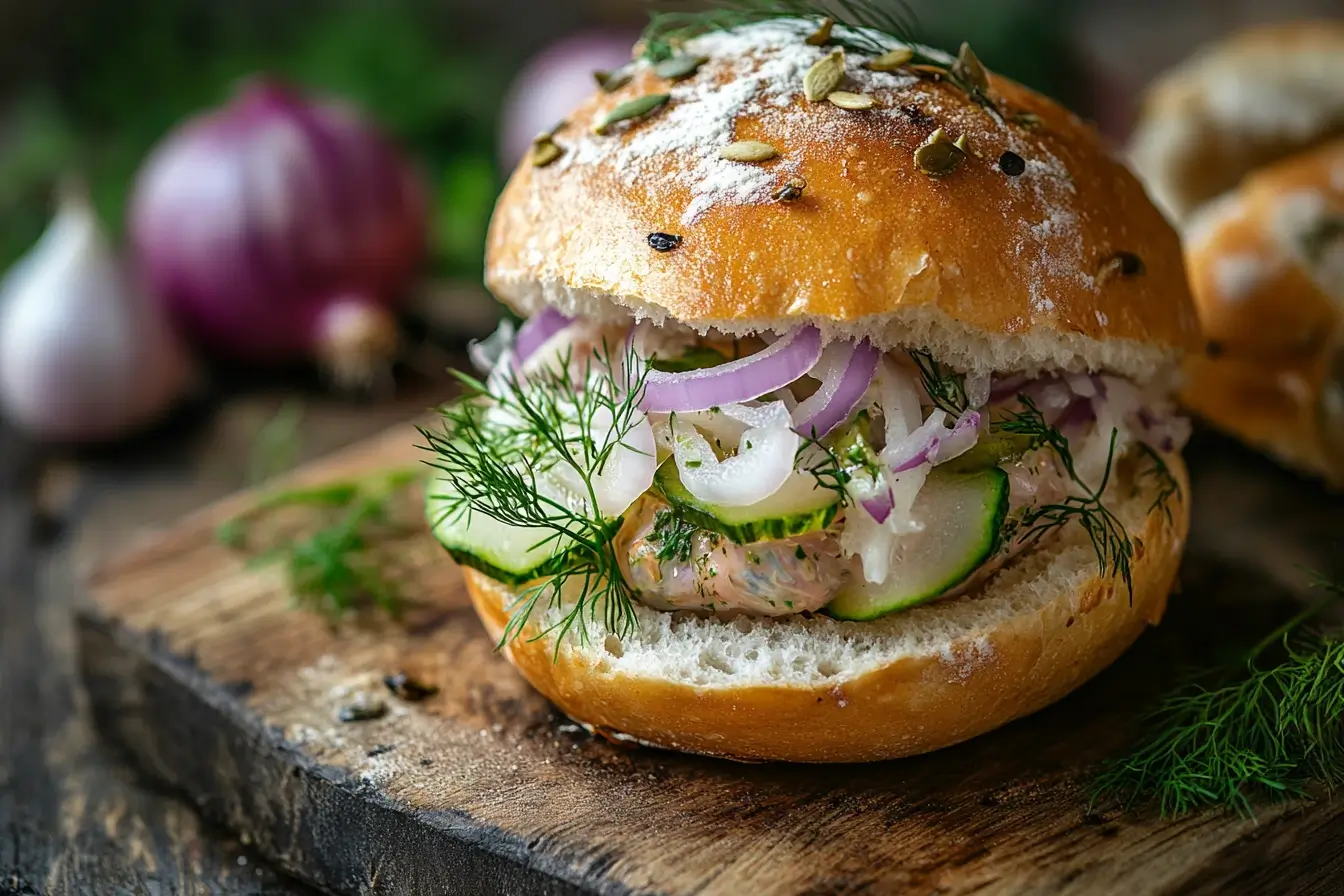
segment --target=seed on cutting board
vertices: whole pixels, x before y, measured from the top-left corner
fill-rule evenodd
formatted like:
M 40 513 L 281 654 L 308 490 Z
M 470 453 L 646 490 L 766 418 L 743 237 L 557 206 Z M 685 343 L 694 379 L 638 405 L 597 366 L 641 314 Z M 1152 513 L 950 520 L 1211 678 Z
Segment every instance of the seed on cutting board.
M 807 100 L 814 103 L 822 101 L 841 84 L 845 76 L 845 55 L 843 49 L 837 49 L 811 66 L 804 78 L 804 94 Z
M 827 98 L 830 103 L 842 109 L 860 111 L 870 109 L 877 105 L 877 101 L 869 95 L 836 90 L 830 93 Z
M 436 685 L 422 682 L 402 671 L 384 678 L 384 684 L 394 695 L 406 701 L 415 702 L 423 700 L 438 693 L 439 689 Z
M 897 70 L 911 61 L 914 55 L 913 51 L 908 48 L 900 48 L 886 53 L 864 63 L 863 67 L 871 71 L 888 72 Z
M 731 161 L 742 162 L 762 162 L 775 158 L 778 154 L 776 148 L 766 143 L 755 141 L 738 141 L 721 148 L 719 152 L 720 158 Z
M 606 135 L 612 125 L 625 121 L 641 118 L 650 114 L 665 105 L 670 100 L 670 94 L 650 94 L 627 101 L 617 106 L 606 114 L 597 124 L 594 128 L 594 132 L 599 135 Z
M 382 701 L 365 696 L 338 710 L 337 719 L 343 723 L 350 723 L 375 720 L 384 717 L 387 712 L 387 705 Z
M 707 56 L 685 55 L 671 57 L 655 65 L 654 72 L 657 76 L 666 80 L 677 81 L 687 78 L 695 74 L 699 68 L 709 61 Z

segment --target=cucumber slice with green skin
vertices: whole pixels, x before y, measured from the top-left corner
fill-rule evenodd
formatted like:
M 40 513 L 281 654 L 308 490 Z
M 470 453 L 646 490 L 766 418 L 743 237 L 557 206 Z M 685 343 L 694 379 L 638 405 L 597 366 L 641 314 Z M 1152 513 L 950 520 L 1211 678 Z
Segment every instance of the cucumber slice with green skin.
M 1009 487 L 1007 474 L 996 466 L 969 474 L 950 473 L 939 467 L 930 473 L 912 508 L 913 515 L 927 524 L 923 531 L 903 538 L 901 555 L 894 561 L 886 583 L 872 584 L 857 575 L 826 608 L 826 612 L 839 619 L 860 621 L 871 620 L 936 599 L 967 579 L 994 554 L 1008 509 Z
M 663 372 L 686 372 L 720 365 L 726 363 L 728 359 L 716 350 L 702 345 L 691 345 L 681 355 L 671 358 L 665 358 L 655 357 L 649 361 L 649 367 L 655 370 Z
M 1015 460 L 1036 446 L 1033 436 L 999 431 L 991 427 L 990 431 L 982 435 L 973 447 L 964 453 L 938 466 L 948 472 L 963 473 L 974 472 Z
M 812 473 L 794 473 L 774 494 L 754 504 L 738 507 L 726 507 L 707 504 L 694 497 L 681 483 L 675 463 L 667 462 L 661 465 L 655 475 L 655 486 L 683 518 L 702 528 L 723 534 L 738 545 L 793 537 L 826 528 L 834 519 L 839 509 L 840 496 L 832 489 L 820 487 Z
M 520 584 L 557 573 L 567 564 L 567 556 L 575 541 L 548 528 L 511 526 L 478 511 L 472 513 L 463 505 L 454 512 L 450 507 L 453 495 L 452 486 L 445 478 L 432 478 L 427 490 L 426 513 L 434 535 L 458 563 L 478 570 L 495 580 L 508 584 Z

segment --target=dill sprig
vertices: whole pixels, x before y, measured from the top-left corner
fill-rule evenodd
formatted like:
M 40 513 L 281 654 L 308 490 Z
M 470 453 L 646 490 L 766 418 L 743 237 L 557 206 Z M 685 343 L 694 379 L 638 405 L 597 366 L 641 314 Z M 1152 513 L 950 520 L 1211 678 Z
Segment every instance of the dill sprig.
M 1147 715 L 1148 731 L 1127 756 L 1108 762 L 1093 785 L 1093 803 L 1117 801 L 1127 808 L 1140 801 L 1155 800 L 1164 818 L 1206 807 L 1224 806 L 1250 817 L 1255 799 L 1277 800 L 1304 794 L 1311 784 L 1331 789 L 1344 784 L 1344 634 L 1307 631 L 1307 624 L 1344 595 L 1340 585 L 1319 582 L 1332 593 L 1293 617 L 1249 650 L 1239 662 L 1190 676 Z M 1279 662 L 1266 665 L 1264 658 L 1272 650 L 1279 652 Z
M 655 556 L 660 564 L 674 560 L 685 563 L 690 559 L 694 537 L 702 528 L 687 520 L 671 508 L 664 508 L 655 512 L 653 529 L 648 541 L 658 545 Z
M 832 19 L 840 28 L 834 31 L 830 43 L 860 52 L 879 55 L 891 49 L 890 40 L 909 45 L 917 25 L 913 13 L 901 0 L 717 0 L 706 10 L 695 12 L 654 12 L 641 40 L 644 57 L 656 63 L 672 57 L 686 40 L 708 33 L 729 30 L 777 18 Z M 939 60 L 924 57 L 918 47 L 912 46 L 918 61 L 939 64 Z
M 918 368 L 922 384 L 934 406 L 957 418 L 968 409 L 969 403 L 966 393 L 964 376 L 948 369 L 935 359 L 929 351 L 921 349 L 912 349 L 907 352 Z
M 586 641 L 588 622 L 596 622 L 599 612 L 607 631 L 625 638 L 635 627 L 633 593 L 624 579 L 611 540 L 621 521 L 602 518 L 593 482 L 636 423 L 646 375 L 628 347 L 624 358 L 616 358 L 605 346 L 583 362 L 582 377 L 572 377 L 569 356 L 523 380 L 509 373 L 495 390 L 469 376 L 458 374 L 467 391 L 461 399 L 440 409 L 442 431 L 420 430 L 435 458 L 428 462 L 452 489 L 444 498 L 444 519 L 478 513 L 509 526 L 532 528 L 547 532 L 532 548 L 548 545 L 565 556 L 561 570 L 524 588 L 513 602 L 501 644 L 518 638 L 538 606 L 569 607 L 561 619 L 538 633 L 536 638 L 557 634 L 556 649 L 572 629 Z M 554 485 L 559 478 L 579 483 L 581 493 L 570 495 Z
M 1035 544 L 1047 535 L 1071 523 L 1077 523 L 1088 535 L 1096 555 L 1100 576 L 1120 576 L 1132 601 L 1132 564 L 1135 548 L 1124 525 L 1102 501 L 1114 468 L 1118 431 L 1112 428 L 1105 467 L 1100 483 L 1093 489 L 1077 473 L 1069 441 L 1058 429 L 1048 423 L 1032 399 L 1025 395 L 1018 395 L 1023 410 L 1010 413 L 994 425 L 1003 431 L 1029 437 L 1034 445 L 1049 447 L 1079 493 L 1067 496 L 1062 501 L 1037 505 L 1028 510 L 1021 521 L 1022 538 L 1029 544 Z
M 236 550 L 248 550 L 252 530 L 261 518 L 283 508 L 304 507 L 326 515 L 326 522 L 304 537 L 283 536 L 283 543 L 263 550 L 250 560 L 252 567 L 281 562 L 294 600 L 335 620 L 364 605 L 379 607 L 395 618 L 400 615 L 402 602 L 398 583 L 388 569 L 380 547 L 390 536 L 412 531 L 412 526 L 399 524 L 391 513 L 394 502 L 410 485 L 423 479 L 422 469 L 395 470 L 359 480 L 342 481 L 275 492 L 260 499 L 252 508 L 226 521 L 215 531 L 218 541 Z
M 1182 498 L 1182 491 L 1179 483 L 1171 472 L 1166 462 L 1159 452 L 1150 445 L 1141 441 L 1137 447 L 1149 463 L 1139 471 L 1136 478 L 1136 489 L 1140 489 L 1145 481 L 1151 482 L 1155 491 L 1155 497 L 1148 510 L 1149 514 L 1160 510 L 1170 523 L 1172 519 L 1170 501 L 1174 498 Z

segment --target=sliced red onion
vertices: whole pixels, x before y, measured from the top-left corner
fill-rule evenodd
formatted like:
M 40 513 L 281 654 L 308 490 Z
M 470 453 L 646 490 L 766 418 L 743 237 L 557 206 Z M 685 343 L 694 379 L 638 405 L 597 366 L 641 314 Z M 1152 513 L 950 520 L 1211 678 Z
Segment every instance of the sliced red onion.
M 1055 420 L 1053 425 L 1060 428 L 1076 426 L 1091 422 L 1096 419 L 1096 413 L 1091 398 L 1076 398 Z
M 907 472 L 926 463 L 933 465 L 946 462 L 968 451 L 976 443 L 981 419 L 979 412 L 969 409 L 961 414 L 951 429 L 945 428 L 944 423 L 948 415 L 943 410 L 934 410 L 924 424 L 893 450 L 884 451 L 884 458 L 890 464 L 893 475 Z
M 981 417 L 979 412 L 969 409 L 962 413 L 950 431 L 938 437 L 929 452 L 928 460 L 931 464 L 936 465 L 949 461 L 969 451 L 978 440 Z
M 946 412 L 940 409 L 935 409 L 923 424 L 910 433 L 904 440 L 894 446 L 890 445 L 883 451 L 883 460 L 887 462 L 894 474 L 904 473 L 926 463 L 930 452 L 937 441 L 940 433 L 947 432 L 944 423 L 948 416 Z
M 1015 373 L 1001 377 L 995 376 L 992 381 L 988 401 L 993 402 L 998 402 L 1016 395 L 1030 380 L 1024 373 Z
M 812 370 L 822 355 L 821 334 L 817 328 L 809 325 L 799 328 L 756 354 L 710 368 L 679 373 L 648 370 L 645 375 L 645 388 L 640 407 L 649 412 L 690 412 L 751 400 L 786 386 Z
M 864 497 L 858 497 L 858 502 L 873 520 L 880 524 L 886 522 L 894 508 L 894 498 L 892 490 L 883 477 L 880 477 L 870 483 L 866 482 L 859 488 L 850 490 L 859 494 L 868 494 Z M 854 478 L 850 484 L 857 485 L 859 480 Z
M 834 343 L 826 348 L 814 372 L 819 374 L 821 385 L 815 393 L 796 407 L 792 413 L 796 431 L 806 437 L 821 438 L 847 420 L 870 386 L 877 369 L 881 353 L 865 338 L 857 344 Z
M 549 306 L 524 322 L 518 332 L 513 348 L 518 365 L 526 362 L 531 355 L 555 334 L 573 322 L 570 318 Z

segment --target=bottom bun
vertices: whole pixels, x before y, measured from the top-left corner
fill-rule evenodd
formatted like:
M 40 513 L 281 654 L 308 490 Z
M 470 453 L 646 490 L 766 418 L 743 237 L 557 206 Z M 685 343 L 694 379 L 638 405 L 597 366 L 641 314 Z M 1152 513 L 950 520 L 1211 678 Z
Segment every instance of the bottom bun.
M 824 617 L 718 619 L 637 607 L 637 629 L 624 639 L 567 635 L 558 650 L 553 636 L 536 637 L 548 621 L 534 617 L 521 635 L 501 651 L 540 692 L 583 726 L 652 746 L 744 760 L 843 762 L 881 760 L 926 752 L 963 741 L 1033 712 L 1066 695 L 1119 657 L 1147 626 L 1161 620 L 1188 529 L 1188 479 L 1180 457 L 1165 458 L 1182 489 L 1163 509 L 1152 510 L 1155 492 L 1126 475 L 1108 493 L 1111 506 L 1135 538 L 1132 602 L 1119 579 L 1098 577 L 1095 553 L 1077 526 L 1067 526 L 1058 539 L 1014 560 L 979 590 L 869 622 L 843 622 Z M 472 599 L 492 638 L 501 638 L 516 591 L 475 571 L 463 569 Z

